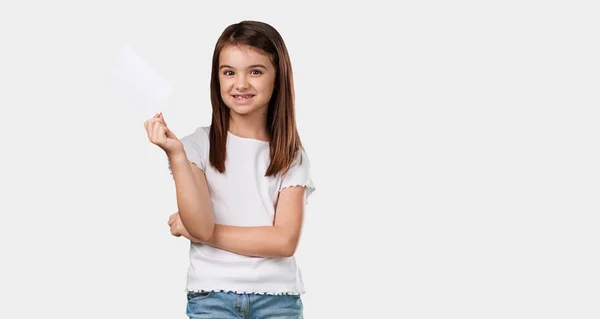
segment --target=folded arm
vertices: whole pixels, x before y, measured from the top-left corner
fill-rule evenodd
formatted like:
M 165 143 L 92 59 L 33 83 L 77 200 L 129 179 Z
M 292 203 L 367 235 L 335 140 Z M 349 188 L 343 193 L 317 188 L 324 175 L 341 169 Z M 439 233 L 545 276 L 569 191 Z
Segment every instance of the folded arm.
M 275 212 L 274 226 L 257 226 L 253 227 L 233 226 L 215 224 L 213 234 L 206 244 L 225 250 L 239 254 L 255 257 L 289 257 L 294 255 L 299 241 L 302 227 L 305 202 L 305 195 L 306 187 L 297 186 L 286 188 L 280 191 Z

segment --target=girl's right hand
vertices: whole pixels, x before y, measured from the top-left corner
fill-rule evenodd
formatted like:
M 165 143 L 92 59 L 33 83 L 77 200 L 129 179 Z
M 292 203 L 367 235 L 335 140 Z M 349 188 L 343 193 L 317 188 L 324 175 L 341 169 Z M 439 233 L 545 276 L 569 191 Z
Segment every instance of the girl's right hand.
M 184 151 L 183 145 L 180 140 L 176 137 L 174 133 L 169 130 L 163 117 L 161 113 L 157 114 L 151 119 L 145 121 L 144 124 L 149 140 L 154 144 L 158 146 L 166 152 L 168 156 L 171 156 L 178 153 L 183 153 Z
M 188 239 L 192 242 L 197 243 L 201 243 L 201 241 L 191 236 L 186 229 L 183 224 L 181 220 L 178 212 L 176 212 L 171 215 L 168 220 L 168 224 L 170 228 L 170 231 L 173 236 L 178 237 L 182 236 Z

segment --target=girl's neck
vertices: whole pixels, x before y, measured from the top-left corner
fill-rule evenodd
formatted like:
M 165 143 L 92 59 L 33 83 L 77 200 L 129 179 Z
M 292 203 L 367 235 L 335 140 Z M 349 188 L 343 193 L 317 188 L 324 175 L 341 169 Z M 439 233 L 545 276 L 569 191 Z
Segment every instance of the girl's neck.
M 268 131 L 266 127 L 266 117 L 261 114 L 256 114 L 260 116 L 241 116 L 232 112 L 230 115 L 229 126 L 229 132 L 237 136 L 251 139 L 255 139 L 263 141 L 270 141 L 270 137 Z

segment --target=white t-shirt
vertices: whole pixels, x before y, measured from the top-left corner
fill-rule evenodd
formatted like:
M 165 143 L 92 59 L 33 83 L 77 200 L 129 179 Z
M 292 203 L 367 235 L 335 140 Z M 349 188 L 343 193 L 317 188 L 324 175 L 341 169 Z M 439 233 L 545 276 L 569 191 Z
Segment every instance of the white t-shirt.
M 298 156 L 285 176 L 278 174 L 272 178 L 264 176 L 270 162 L 269 142 L 240 137 L 228 132 L 226 170 L 223 175 L 209 164 L 209 127 L 199 127 L 193 133 L 181 138 L 188 160 L 204 171 L 208 185 L 215 218 L 215 223 L 234 226 L 273 226 L 275 209 L 279 193 L 282 189 L 292 186 L 306 186 L 306 199 L 315 191 L 310 172 L 310 163 L 305 151 L 298 152 Z M 186 291 L 231 291 L 239 293 L 276 294 L 304 294 L 304 286 L 300 270 L 294 257 L 276 258 L 249 257 L 202 244 L 191 243 L 189 254 L 190 260 L 187 278 Z

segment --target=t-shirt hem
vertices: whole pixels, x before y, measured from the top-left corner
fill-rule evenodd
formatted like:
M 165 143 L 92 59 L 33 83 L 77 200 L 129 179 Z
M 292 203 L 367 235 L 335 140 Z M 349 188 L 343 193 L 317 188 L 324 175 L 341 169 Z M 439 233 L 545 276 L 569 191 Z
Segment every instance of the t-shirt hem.
M 215 292 L 232 293 L 241 294 L 264 295 L 295 295 L 297 296 L 305 294 L 305 291 L 287 292 L 269 292 L 247 291 L 232 290 L 222 289 L 190 289 L 186 288 L 185 287 L 184 292 L 188 293 L 193 292 L 197 293 L 202 292 Z
M 270 283 L 262 282 L 243 284 L 245 283 L 216 282 L 212 281 L 201 280 L 189 283 L 184 286 L 186 292 L 231 292 L 239 294 L 277 295 L 302 295 L 305 291 L 304 285 L 300 283 L 292 283 L 288 284 L 278 283 Z

